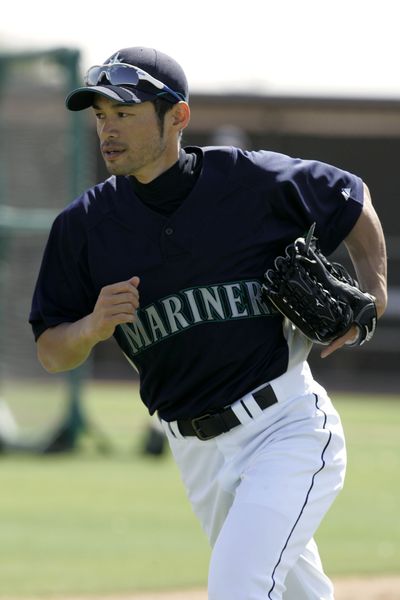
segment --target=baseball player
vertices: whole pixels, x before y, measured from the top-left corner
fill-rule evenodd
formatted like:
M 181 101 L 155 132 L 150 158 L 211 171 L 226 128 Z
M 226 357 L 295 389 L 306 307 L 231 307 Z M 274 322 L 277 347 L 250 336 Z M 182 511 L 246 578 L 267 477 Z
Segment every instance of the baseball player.
M 346 461 L 345 444 L 340 419 L 325 390 L 314 380 L 307 363 L 310 341 L 286 321 L 261 292 L 263 275 L 286 246 L 315 223 L 322 250 L 327 256 L 344 240 L 362 286 L 375 297 L 378 318 L 386 305 L 386 262 L 384 236 L 366 186 L 357 176 L 321 162 L 302 160 L 267 151 L 249 152 L 233 147 L 181 147 L 181 134 L 189 123 L 188 84 L 183 70 L 174 59 L 152 48 L 134 47 L 121 50 L 87 72 L 84 86 L 72 91 L 65 102 L 71 111 L 89 109 L 97 123 L 100 150 L 111 177 L 83 193 L 61 212 L 51 229 L 34 293 L 30 318 L 37 344 L 39 360 L 48 372 L 66 371 L 84 363 L 95 345 L 113 336 L 125 356 L 139 373 L 141 398 L 151 414 L 158 413 L 193 508 L 212 545 L 208 588 L 209 600 L 332 600 L 332 584 L 325 574 L 313 536 L 343 484 Z M 358 328 L 353 324 L 347 332 L 321 350 L 324 357 L 357 338 Z

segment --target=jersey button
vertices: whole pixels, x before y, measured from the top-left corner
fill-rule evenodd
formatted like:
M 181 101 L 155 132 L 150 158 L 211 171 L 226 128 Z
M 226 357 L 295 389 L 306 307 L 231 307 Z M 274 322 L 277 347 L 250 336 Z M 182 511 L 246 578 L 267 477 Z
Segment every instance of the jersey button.
M 174 233 L 174 229 L 170 227 L 167 227 L 165 230 L 165 234 L 168 236 L 170 236 Z

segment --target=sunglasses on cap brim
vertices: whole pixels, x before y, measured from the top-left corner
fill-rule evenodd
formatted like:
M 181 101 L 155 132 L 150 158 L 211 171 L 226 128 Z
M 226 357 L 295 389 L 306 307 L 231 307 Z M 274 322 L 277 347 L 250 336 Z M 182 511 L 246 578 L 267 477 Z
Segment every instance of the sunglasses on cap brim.
M 140 68 L 126 63 L 118 63 L 114 64 L 96 65 L 88 69 L 85 78 L 85 84 L 88 86 L 94 86 L 99 85 L 104 76 L 111 85 L 119 86 L 126 85 L 137 86 L 142 81 L 146 81 L 151 84 L 160 91 L 157 95 L 161 96 L 168 93 L 179 101 L 184 99 L 181 94 L 175 91 Z

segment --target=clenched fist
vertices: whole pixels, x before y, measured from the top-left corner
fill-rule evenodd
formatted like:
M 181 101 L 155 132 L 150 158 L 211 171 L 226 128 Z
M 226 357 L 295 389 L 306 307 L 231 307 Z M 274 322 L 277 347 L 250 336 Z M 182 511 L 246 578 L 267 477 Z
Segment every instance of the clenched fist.
M 112 336 L 117 325 L 124 323 L 134 322 L 136 311 L 139 306 L 139 293 L 138 288 L 140 281 L 139 277 L 135 276 L 128 280 L 109 285 L 102 288 L 99 295 L 93 311 L 89 319 L 88 326 L 90 327 L 93 337 L 100 341 L 105 340 Z

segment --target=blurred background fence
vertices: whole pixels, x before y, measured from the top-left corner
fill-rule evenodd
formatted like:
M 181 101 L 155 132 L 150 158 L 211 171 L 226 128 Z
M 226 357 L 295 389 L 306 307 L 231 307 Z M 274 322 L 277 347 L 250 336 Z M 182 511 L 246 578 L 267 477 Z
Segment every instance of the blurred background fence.
M 86 150 L 85 137 L 81 114 L 66 111 L 63 104 L 66 92 L 80 82 L 79 53 L 74 50 L 61 49 L 45 52 L 0 55 L 0 240 L 1 280 L 1 355 L 2 377 L 31 377 L 41 375 L 40 370 L 33 358 L 34 348 L 31 334 L 26 324 L 32 292 L 41 256 L 51 223 L 56 213 L 72 199 L 90 180 L 89 154 Z
M 80 84 L 80 53 L 73 49 L 56 49 L 40 52 L 0 53 L 0 319 L 0 393 L 6 399 L 14 386 L 33 379 L 42 379 L 47 376 L 38 363 L 32 333 L 27 322 L 32 294 L 49 228 L 56 214 L 93 181 L 95 162 L 92 154 L 87 151 L 89 141 L 83 113 L 71 113 L 64 108 L 64 98 L 70 89 Z M 81 424 L 80 400 L 81 370 L 76 370 L 64 376 L 54 377 L 51 384 L 63 390 L 62 395 L 67 402 L 66 420 L 73 419 L 75 427 Z M 29 389 L 25 388 L 25 394 L 29 394 Z

